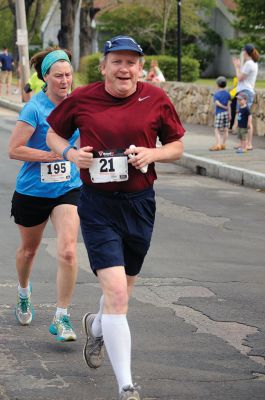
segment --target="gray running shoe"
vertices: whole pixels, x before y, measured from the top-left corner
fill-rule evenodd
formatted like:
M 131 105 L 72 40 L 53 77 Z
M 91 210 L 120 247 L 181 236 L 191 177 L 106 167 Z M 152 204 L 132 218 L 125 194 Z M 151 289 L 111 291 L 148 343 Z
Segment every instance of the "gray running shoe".
M 29 296 L 25 298 L 21 297 L 20 296 L 19 292 L 18 290 L 17 300 L 17 304 L 15 308 L 15 315 L 17 319 L 21 325 L 29 325 L 32 321 L 34 317 L 34 309 L 31 303 L 31 300 L 32 286 L 30 282 L 30 292 Z
M 120 392 L 119 400 L 140 400 L 140 397 L 138 391 L 139 390 L 141 389 L 138 386 L 134 385 L 132 386 L 124 387 L 121 393 Z
M 83 318 L 82 324 L 86 334 L 87 338 L 85 345 L 83 349 L 83 356 L 85 361 L 90 368 L 99 368 L 102 364 L 104 357 L 104 347 L 103 349 L 104 344 L 103 337 L 95 337 L 92 332 L 92 324 L 95 318 L 96 314 L 86 313 Z

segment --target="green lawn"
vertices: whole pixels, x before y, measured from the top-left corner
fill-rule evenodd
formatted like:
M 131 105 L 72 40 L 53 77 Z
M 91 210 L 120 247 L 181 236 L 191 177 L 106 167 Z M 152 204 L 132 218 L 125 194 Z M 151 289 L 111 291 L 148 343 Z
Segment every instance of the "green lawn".
M 193 83 L 200 85 L 204 85 L 209 86 L 215 88 L 216 86 L 215 79 L 200 79 L 196 81 Z M 77 72 L 75 72 L 74 77 L 74 86 L 76 87 L 80 86 L 84 84 L 82 81 L 80 74 Z M 260 89 L 265 89 L 265 80 L 257 80 L 256 83 L 255 88 Z M 232 87 L 232 79 L 228 79 L 228 83 L 227 87 L 230 88 Z
M 202 85 L 204 85 L 212 87 L 216 87 L 215 79 L 200 79 L 196 81 L 195 84 Z M 265 80 L 257 80 L 256 83 L 255 88 L 260 89 L 265 89 Z M 227 87 L 232 87 L 232 79 L 228 79 L 228 83 Z

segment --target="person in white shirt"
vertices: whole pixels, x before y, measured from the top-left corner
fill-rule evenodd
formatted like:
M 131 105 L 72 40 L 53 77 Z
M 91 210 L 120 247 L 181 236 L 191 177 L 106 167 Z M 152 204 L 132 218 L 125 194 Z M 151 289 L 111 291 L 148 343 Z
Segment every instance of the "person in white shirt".
M 258 71 L 258 61 L 260 56 L 256 48 L 251 44 L 246 44 L 243 49 L 243 64 L 242 66 L 239 58 L 233 58 L 233 62 L 238 80 L 237 89 L 237 94 L 244 92 L 247 96 L 247 104 L 250 110 L 254 100 L 255 93 L 254 89 L 257 77 Z M 248 133 L 248 142 L 247 149 L 252 151 L 253 147 L 252 141 L 253 139 L 253 126 L 251 122 Z M 234 129 L 237 128 L 234 124 Z
M 154 58 L 151 62 L 149 71 L 146 78 L 146 81 L 159 82 L 165 82 L 166 79 L 165 78 L 160 68 L 159 69 L 158 61 L 155 59 Z

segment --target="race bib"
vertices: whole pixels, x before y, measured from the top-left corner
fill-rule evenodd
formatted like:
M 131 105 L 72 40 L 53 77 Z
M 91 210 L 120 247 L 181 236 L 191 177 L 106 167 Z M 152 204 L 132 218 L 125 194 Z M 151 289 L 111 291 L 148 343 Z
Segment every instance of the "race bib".
M 128 181 L 128 159 L 123 150 L 105 150 L 103 151 L 93 151 L 93 161 L 92 165 L 89 169 L 90 176 L 93 183 L 102 183 L 113 182 Z
M 70 173 L 71 171 L 71 166 L 69 161 L 56 161 L 58 162 L 46 163 L 41 163 L 41 182 L 49 183 L 60 182 L 69 181 L 71 177 Z

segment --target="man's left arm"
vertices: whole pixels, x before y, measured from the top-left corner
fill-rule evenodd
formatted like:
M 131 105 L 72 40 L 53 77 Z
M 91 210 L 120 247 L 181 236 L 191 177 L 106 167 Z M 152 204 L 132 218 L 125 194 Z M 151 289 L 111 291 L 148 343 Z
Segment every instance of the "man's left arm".
M 146 165 L 150 164 L 154 162 L 161 162 L 165 163 L 174 161 L 180 159 L 183 153 L 183 144 L 181 140 L 177 140 L 170 143 L 165 144 L 160 147 L 152 148 L 140 147 L 136 147 L 132 149 L 127 149 L 125 152 L 126 155 L 135 154 L 135 157 L 129 159 L 128 162 L 133 165 L 137 169 L 141 169 Z

